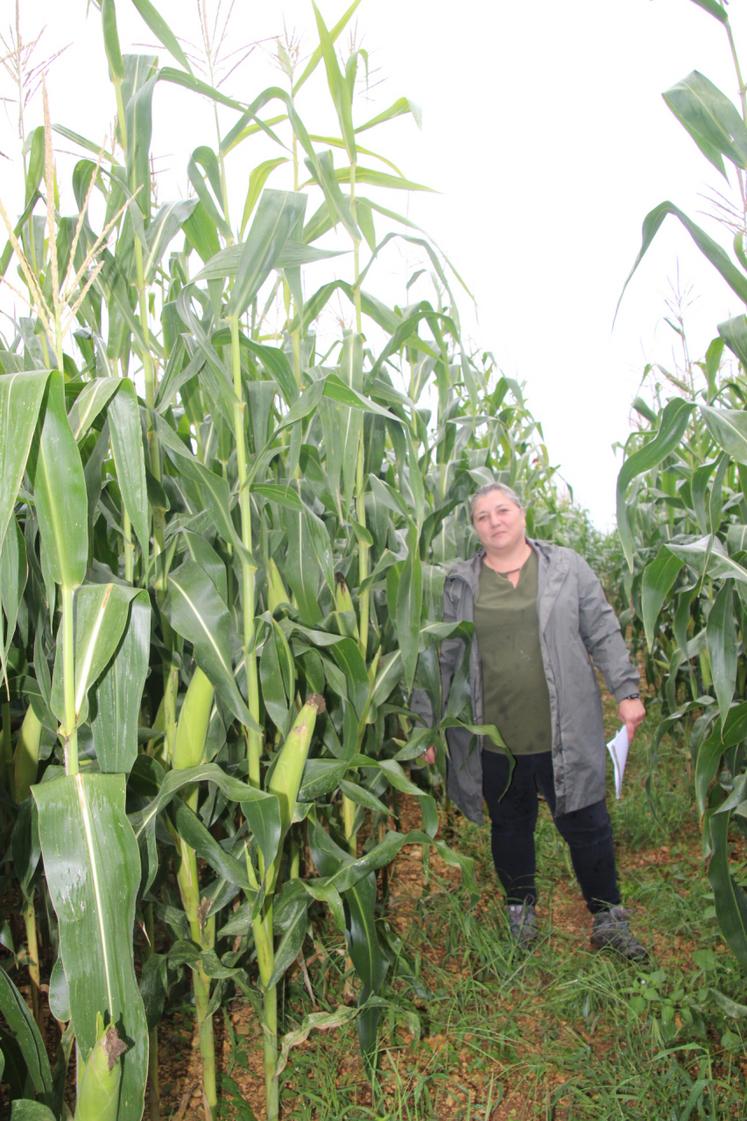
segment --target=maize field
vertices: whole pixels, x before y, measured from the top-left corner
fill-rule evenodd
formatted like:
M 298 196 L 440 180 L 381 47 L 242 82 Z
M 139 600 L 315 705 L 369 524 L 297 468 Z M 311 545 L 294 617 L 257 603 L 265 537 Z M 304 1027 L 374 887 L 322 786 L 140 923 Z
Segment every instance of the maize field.
M 154 0 L 132 0 L 158 53 L 123 52 L 116 18 L 127 0 L 91 4 L 108 70 L 114 142 L 86 136 L 85 123 L 57 121 L 46 94 L 21 146 L 24 211 L 12 216 L 0 200 L 5 242 L 0 274 L 21 311 L 0 340 L 0 636 L 3 877 L 21 936 L 0 970 L 0 1033 L 12 1121 L 137 1121 L 160 1117 L 159 1029 L 177 998 L 189 1001 L 200 1058 L 200 1116 L 222 1117 L 216 1025 L 228 999 L 245 999 L 259 1020 L 265 1093 L 242 1116 L 278 1121 L 288 1104 L 280 1088 L 293 1050 L 352 1024 L 368 1078 L 377 1079 L 379 1031 L 389 1013 L 402 953 L 383 908 L 388 868 L 412 847 L 472 883 L 474 860 L 438 828 L 444 817 L 440 782 L 419 766 L 424 748 L 435 742 L 442 773 L 447 727 L 473 724 L 459 689 L 442 706 L 438 644 L 466 625 L 441 622 L 442 583 L 448 564 L 472 549 L 467 500 L 477 487 L 496 477 L 532 496 L 529 533 L 574 545 L 600 566 L 645 663 L 649 689 L 662 705 L 652 753 L 673 728 L 686 738 L 719 925 L 735 959 L 747 967 L 747 901 L 733 841 L 747 817 L 747 709 L 743 652 L 747 586 L 746 316 L 721 323 L 691 391 L 654 408 L 642 400 L 619 479 L 619 542 L 604 542 L 564 495 L 521 386 L 463 338 L 457 301 L 468 297 L 456 268 L 396 200 L 427 189 L 386 158 L 386 123 L 418 112 L 404 96 L 372 111 L 359 94 L 366 84 L 366 52 L 341 48 L 362 0 L 354 0 L 332 24 L 313 3 L 314 47 L 304 62 L 278 41 L 279 83 L 238 101 L 201 76 Z M 671 107 L 714 165 L 732 165 L 742 192 L 732 250 L 725 250 L 670 202 L 647 216 L 641 257 L 666 216 L 676 217 L 742 301 L 747 299 L 743 204 L 747 161 L 745 92 L 738 107 L 700 75 L 669 93 Z M 216 106 L 216 139 L 192 152 L 185 198 L 159 199 L 150 142 L 159 86 Z M 284 994 L 289 975 L 332 931 L 345 945 L 347 999 L 292 1024 Z M 391 303 L 376 271 L 403 246 L 420 261 L 404 306 Z M 310 82 L 323 83 L 338 131 L 327 137 L 305 113 Z M 415 688 L 425 690 L 441 719 L 433 730 L 420 725 L 409 704 Z M 238 208 L 228 190 L 237 160 L 250 169 Z M 694 1 L 731 35 L 726 9 L 718 0 Z M 58 148 L 75 149 L 69 180 L 61 181 Z M 402 803 L 417 807 L 417 820 L 403 828 Z

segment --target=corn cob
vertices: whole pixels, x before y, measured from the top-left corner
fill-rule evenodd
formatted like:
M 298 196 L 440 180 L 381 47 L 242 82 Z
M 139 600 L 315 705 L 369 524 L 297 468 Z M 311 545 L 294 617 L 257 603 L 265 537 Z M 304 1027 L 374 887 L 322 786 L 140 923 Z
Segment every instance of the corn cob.
M 13 781 L 14 798 L 18 805 L 29 796 L 30 787 L 36 780 L 38 765 L 40 741 L 42 726 L 31 705 L 28 705 L 17 739 L 13 763 L 14 768 Z
M 118 1110 L 122 1065 L 119 1059 L 127 1049 L 112 1024 L 104 1030 L 103 1019 L 100 1011 L 97 1015 L 97 1039 L 85 1062 L 80 1061 L 75 1116 L 75 1121 L 116 1121 Z
M 317 694 L 312 694 L 301 709 L 289 733 L 280 750 L 269 780 L 268 789 L 278 797 L 280 804 L 282 829 L 286 831 L 291 823 L 315 724 L 317 715 L 325 710 L 325 703 L 323 697 Z
M 214 687 L 199 666 L 195 668 L 180 711 L 176 732 L 174 753 L 172 764 L 175 769 L 184 769 L 197 765 L 203 761 L 205 745 L 214 696 Z

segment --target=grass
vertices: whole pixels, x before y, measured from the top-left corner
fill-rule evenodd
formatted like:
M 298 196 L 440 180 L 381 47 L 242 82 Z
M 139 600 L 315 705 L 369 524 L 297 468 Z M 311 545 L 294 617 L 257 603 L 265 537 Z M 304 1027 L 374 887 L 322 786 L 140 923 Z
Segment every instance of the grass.
M 654 1116 L 659 1121 L 716 1121 L 744 1116 L 747 1021 L 727 1017 L 713 999 L 714 989 L 744 1004 L 746 982 L 718 935 L 683 751 L 671 742 L 662 750 L 655 784 L 645 791 L 645 745 L 637 745 L 622 802 L 611 802 L 623 891 L 638 936 L 653 949 L 653 962 L 642 966 L 589 950 L 589 918 L 578 895 L 563 843 L 544 809 L 537 830 L 542 940 L 531 954 L 520 953 L 506 939 L 501 900 L 491 864 L 488 831 L 457 819 L 453 845 L 475 858 L 479 898 L 470 897 L 454 872 L 432 857 L 430 887 L 422 889 L 422 854 L 410 849 L 400 859 L 393 876 L 388 911 L 398 962 L 392 993 L 382 1015 L 377 1090 L 373 1095 L 358 1056 L 354 1024 L 311 1040 L 292 1051 L 282 1095 L 284 1121 L 579 1121 L 632 1121 Z M 308 970 L 317 1008 L 331 1009 L 346 999 L 344 946 L 328 942 L 325 952 L 318 943 Z M 234 1089 L 257 1041 L 234 1035 Z M 300 973 L 293 978 L 286 1008 L 313 1010 Z M 221 1113 L 227 1119 L 242 1116 L 230 1106 L 230 1094 Z

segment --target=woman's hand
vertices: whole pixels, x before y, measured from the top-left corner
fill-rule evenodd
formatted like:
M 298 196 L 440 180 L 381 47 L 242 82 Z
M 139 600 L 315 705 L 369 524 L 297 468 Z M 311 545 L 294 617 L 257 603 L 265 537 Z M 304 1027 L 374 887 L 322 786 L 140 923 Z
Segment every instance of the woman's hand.
M 625 725 L 629 743 L 632 743 L 634 737 L 637 729 L 644 719 L 646 714 L 645 708 L 641 700 L 637 698 L 621 700 L 618 706 L 618 714 L 621 721 Z
M 435 746 L 431 744 L 425 750 L 423 754 L 422 759 L 425 764 L 432 765 L 436 763 L 436 750 Z

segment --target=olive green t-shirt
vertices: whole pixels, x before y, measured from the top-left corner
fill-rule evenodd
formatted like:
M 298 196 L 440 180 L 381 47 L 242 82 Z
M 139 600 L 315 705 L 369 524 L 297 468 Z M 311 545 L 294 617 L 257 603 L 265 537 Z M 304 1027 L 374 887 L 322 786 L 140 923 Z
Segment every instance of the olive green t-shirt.
M 537 754 L 551 750 L 551 724 L 548 692 L 541 655 L 537 610 L 538 564 L 537 555 L 533 552 L 522 568 L 516 589 L 510 582 L 483 563 L 480 575 L 478 596 L 475 606 L 475 628 L 482 668 L 485 723 L 495 724 L 511 752 L 516 755 Z M 483 744 L 488 750 L 500 750 L 486 738 Z

